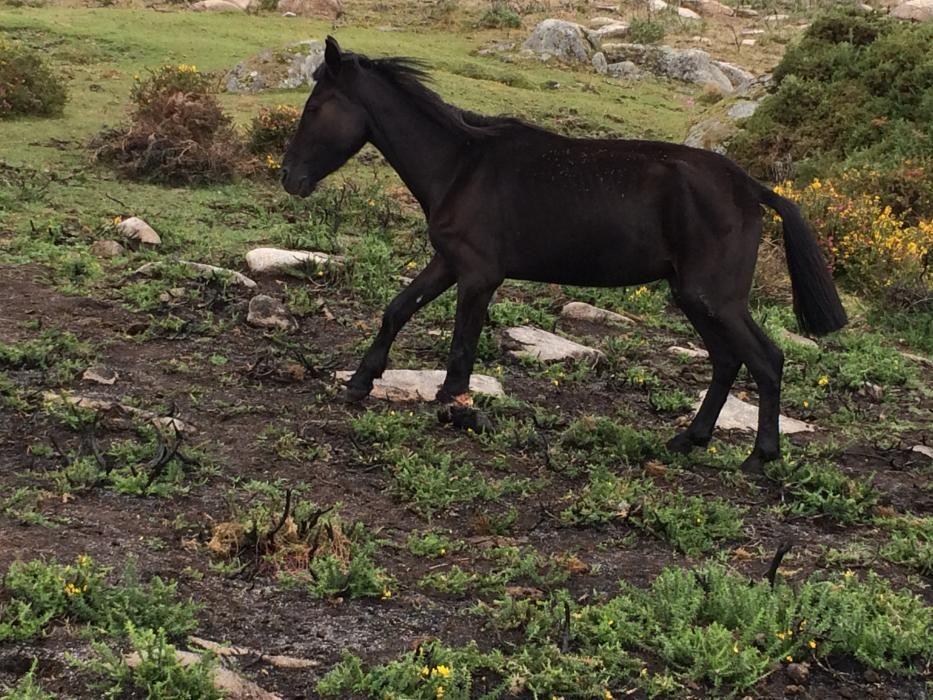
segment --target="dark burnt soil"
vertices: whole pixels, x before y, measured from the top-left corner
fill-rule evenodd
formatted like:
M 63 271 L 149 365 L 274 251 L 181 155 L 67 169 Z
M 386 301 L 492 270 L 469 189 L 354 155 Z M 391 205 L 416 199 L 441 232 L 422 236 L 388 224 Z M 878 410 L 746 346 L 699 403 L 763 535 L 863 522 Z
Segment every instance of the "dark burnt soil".
M 168 498 L 138 498 L 95 488 L 66 499 L 51 494 L 42 502 L 42 514 L 63 523 L 53 530 L 0 514 L 0 572 L 19 559 L 69 560 L 83 552 L 116 569 L 133 556 L 143 578 L 155 575 L 178 580 L 180 592 L 201 604 L 199 636 L 273 653 L 314 659 L 319 664 L 313 672 L 279 670 L 258 660 L 243 673 L 286 698 L 313 698 L 315 682 L 349 649 L 370 662 L 386 660 L 429 637 L 458 645 L 474 638 L 484 646 L 498 641 L 476 618 L 464 614 L 474 596 L 443 595 L 418 589 L 417 580 L 440 565 L 483 570 L 477 547 L 439 561 L 410 556 L 404 545 L 408 532 L 429 526 L 391 492 L 391 477 L 369 463 L 351 438 L 349 418 L 379 404 L 370 398 L 362 407 L 344 405 L 330 371 L 353 367 L 379 316 L 377 310 L 340 302 L 333 289 L 326 299 L 334 319 L 320 313 L 304 317 L 290 339 L 300 344 L 306 364 L 302 373 L 271 336 L 245 324 L 245 292 L 210 308 L 226 325 L 214 334 L 145 337 L 153 315 L 128 311 L 116 301 L 59 294 L 43 284 L 38 267 L 0 268 L 0 342 L 11 343 L 35 335 L 34 326 L 67 329 L 98 348 L 100 363 L 117 371 L 119 379 L 112 387 L 77 380 L 55 389 L 154 408 L 174 406 L 175 414 L 198 429 L 188 443 L 203 449 L 220 469 L 196 477 L 188 493 Z M 278 585 L 269 577 L 229 578 L 210 569 L 212 558 L 206 547 L 213 525 L 228 518 L 238 481 L 252 479 L 303 485 L 317 504 L 339 503 L 346 519 L 361 520 L 381 538 L 399 544 L 379 548 L 378 560 L 399 582 L 390 601 L 322 601 Z M 580 484 L 549 469 L 546 448 L 515 452 L 511 466 L 515 474 L 547 481 L 541 491 L 503 503 L 458 505 L 436 516 L 430 524 L 476 542 L 489 535 L 489 521 L 516 506 L 518 521 L 499 541 L 533 546 L 543 553 L 571 553 L 587 565 L 591 573 L 574 573 L 565 585 L 576 594 L 614 590 L 618 579 L 646 586 L 666 565 L 692 563 L 669 545 L 622 523 L 604 528 L 568 528 L 557 520 L 567 490 Z M 779 486 L 765 480 L 728 480 L 714 469 L 700 466 L 667 479 L 655 477 L 661 487 L 723 498 L 748 507 L 744 539 L 725 546 L 736 568 L 761 577 L 780 542 L 796 543 L 783 571 L 788 580 L 802 580 L 814 570 L 832 568 L 823 555 L 827 547 L 842 548 L 855 537 L 872 540 L 871 527 L 842 527 L 825 518 L 781 518 L 772 510 L 784 497 Z M 640 426 L 677 430 L 678 416 L 658 416 L 649 405 L 646 392 L 600 376 L 554 384 L 503 358 L 507 392 L 570 419 L 580 415 L 635 415 Z M 920 487 L 929 473 L 925 457 L 908 450 L 925 436 L 905 435 L 898 446 L 863 444 L 847 447 L 836 460 L 847 473 L 863 478 L 873 474 L 885 506 L 922 515 L 933 511 L 931 492 Z M 48 488 L 47 471 L 59 467 L 55 458 L 32 456 L 30 446 L 50 443 L 77 450 L 83 436 L 41 412 L 21 413 L 0 410 L 0 494 L 22 486 Z M 14 681 L 37 655 L 46 687 L 76 698 L 94 698 L 65 660 L 64 652 L 87 654 L 87 643 L 59 628 L 39 643 L 0 649 L 0 681 Z M 804 698 L 921 698 L 924 683 L 871 674 L 847 665 L 815 669 Z M 667 345 L 695 340 L 676 333 L 639 328 L 649 338 L 644 359 L 666 383 L 693 393 L 705 387 L 709 367 L 703 362 L 681 363 L 664 352 Z M 256 437 L 270 424 L 288 429 L 327 448 L 326 456 L 310 462 L 280 458 Z M 424 334 L 406 333 L 399 340 L 399 353 L 414 365 L 442 368 L 444 353 L 423 343 Z M 435 422 L 426 437 L 482 459 L 483 452 L 472 437 Z M 779 669 L 749 695 L 755 697 L 784 697 L 787 680 Z M 9 376 L 21 387 L 40 392 L 50 388 L 42 371 L 10 371 Z M 107 418 L 97 429 L 102 444 L 129 433 L 126 422 Z M 878 561 L 871 566 L 900 585 L 908 585 L 909 571 Z M 159 311 L 192 319 L 205 311 L 179 305 Z M 581 336 L 599 336 L 611 331 L 582 324 L 571 329 Z M 718 435 L 716 440 L 750 446 L 748 435 Z M 267 292 L 282 294 L 278 280 L 263 280 Z M 736 387 L 755 398 L 752 384 Z M 207 361 L 212 355 L 227 358 L 222 365 Z M 864 416 L 877 409 L 865 398 Z

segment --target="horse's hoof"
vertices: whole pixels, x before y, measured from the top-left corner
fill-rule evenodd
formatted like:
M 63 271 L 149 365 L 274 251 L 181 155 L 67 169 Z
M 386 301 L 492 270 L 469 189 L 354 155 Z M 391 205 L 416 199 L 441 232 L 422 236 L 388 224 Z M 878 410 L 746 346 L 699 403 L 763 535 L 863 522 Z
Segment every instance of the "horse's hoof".
M 708 445 L 709 439 L 705 440 L 691 436 L 688 432 L 684 431 L 676 435 L 665 444 L 668 451 L 681 454 L 686 454 L 696 447 Z
M 780 453 L 764 452 L 756 448 L 743 462 L 740 468 L 742 472 L 750 475 L 761 476 L 765 475 L 764 467 L 766 463 L 780 459 Z
M 343 398 L 346 403 L 356 404 L 361 402 L 370 394 L 372 387 L 367 388 L 351 385 L 347 385 Z
M 437 416 L 440 423 L 445 424 L 451 424 L 457 428 L 474 432 L 480 434 L 494 431 L 494 425 L 486 414 L 474 408 L 456 403 L 449 403 L 438 409 Z
M 464 406 L 468 406 L 472 405 L 472 399 L 468 391 L 456 392 L 451 391 L 442 386 L 438 391 L 435 397 L 435 401 L 444 404 L 452 403 Z

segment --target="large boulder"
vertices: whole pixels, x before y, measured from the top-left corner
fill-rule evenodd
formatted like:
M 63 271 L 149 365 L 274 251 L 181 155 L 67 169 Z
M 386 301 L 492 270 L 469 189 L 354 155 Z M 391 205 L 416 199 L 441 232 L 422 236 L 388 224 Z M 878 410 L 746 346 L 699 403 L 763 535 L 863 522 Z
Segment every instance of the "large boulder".
M 595 49 L 590 39 L 588 30 L 576 23 L 555 19 L 546 19 L 538 24 L 524 44 L 525 48 L 544 58 L 553 57 L 563 61 L 585 63 L 590 61 L 591 56 Z
M 225 87 L 228 92 L 240 93 L 279 89 L 294 89 L 304 87 L 310 87 L 313 83 L 312 73 L 324 62 L 324 45 L 318 40 L 304 40 L 280 49 L 267 49 L 234 66 L 225 77 Z
M 299 16 L 316 17 L 331 19 L 336 19 L 342 15 L 343 9 L 341 0 L 279 0 L 277 8 L 280 13 L 292 13 Z
M 907 0 L 907 1 L 895 7 L 891 12 L 892 16 L 900 19 L 917 21 L 922 22 L 933 21 L 933 0 Z
M 695 84 L 714 87 L 726 93 L 733 92 L 736 87 L 722 68 L 713 61 L 708 53 L 699 49 L 677 49 L 665 46 L 625 43 L 605 44 L 603 48 L 610 63 L 630 61 L 643 69 L 660 76 Z
M 200 0 L 191 5 L 190 10 L 198 12 L 242 12 L 244 8 L 234 2 L 226 0 Z
M 716 0 L 682 0 L 683 5 L 695 11 L 702 16 L 711 16 L 722 15 L 731 16 L 735 14 L 734 9 Z

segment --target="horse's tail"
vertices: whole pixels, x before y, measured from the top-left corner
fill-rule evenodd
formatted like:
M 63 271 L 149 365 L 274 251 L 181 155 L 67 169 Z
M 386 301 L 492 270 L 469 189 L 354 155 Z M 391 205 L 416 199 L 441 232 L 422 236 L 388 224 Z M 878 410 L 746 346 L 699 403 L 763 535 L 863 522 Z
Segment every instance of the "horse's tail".
M 759 201 L 776 211 L 782 219 L 786 257 L 792 285 L 795 315 L 802 331 L 809 334 L 822 335 L 838 330 L 847 323 L 847 317 L 825 260 L 812 233 L 803 218 L 796 204 L 760 184 Z

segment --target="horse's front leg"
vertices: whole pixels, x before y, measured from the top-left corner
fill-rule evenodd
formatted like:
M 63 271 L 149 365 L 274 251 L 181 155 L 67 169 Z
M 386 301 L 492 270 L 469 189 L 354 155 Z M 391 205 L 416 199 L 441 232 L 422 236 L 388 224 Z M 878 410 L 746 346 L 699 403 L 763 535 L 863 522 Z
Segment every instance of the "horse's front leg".
M 359 367 L 347 383 L 347 399 L 353 401 L 362 400 L 372 391 L 374 380 L 382 375 L 386 367 L 390 348 L 397 334 L 416 312 L 450 287 L 455 282 L 455 277 L 448 265 L 440 255 L 435 254 L 428 264 L 405 289 L 400 292 L 388 305 L 384 312 L 380 329 L 363 358 Z
M 437 395 L 437 401 L 448 402 L 468 391 L 470 378 L 475 360 L 476 350 L 489 304 L 495 291 L 502 282 L 502 278 L 494 278 L 490 276 L 465 277 L 458 280 L 458 295 L 455 324 L 445 380 Z

